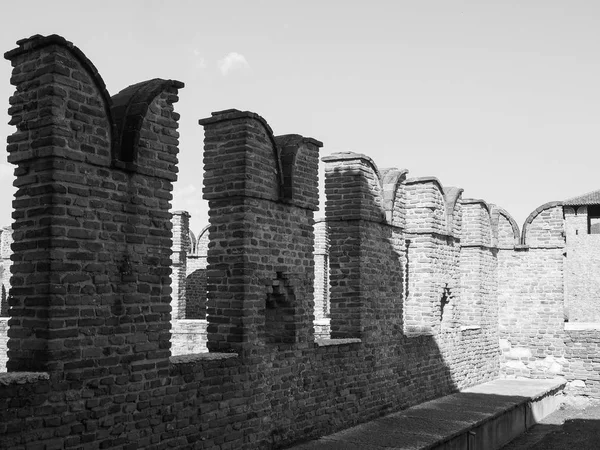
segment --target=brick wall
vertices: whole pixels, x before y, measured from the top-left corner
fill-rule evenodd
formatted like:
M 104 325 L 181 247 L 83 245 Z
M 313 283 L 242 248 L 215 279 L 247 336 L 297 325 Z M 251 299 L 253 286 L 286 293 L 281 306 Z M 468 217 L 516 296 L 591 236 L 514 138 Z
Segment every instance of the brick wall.
M 460 257 L 461 278 L 460 283 L 461 289 L 460 320 L 462 325 L 481 326 L 483 319 L 488 318 L 490 314 L 496 316 L 496 309 L 489 310 L 489 305 L 493 304 L 497 294 L 496 263 L 497 248 L 493 241 L 492 222 L 489 206 L 483 200 L 466 199 L 462 200 L 462 227 Z
M 501 362 L 503 374 L 532 377 L 553 377 L 564 372 L 564 292 L 563 285 L 564 247 L 564 229 L 561 205 L 555 202 L 543 205 L 531 214 L 525 223 L 521 243 L 514 246 L 508 232 L 498 255 L 498 293 L 500 344 L 502 352 Z M 504 218 L 504 228 L 508 231 L 510 223 Z M 547 363 L 554 360 L 559 362 L 555 365 Z
M 152 440 L 150 421 L 167 414 L 163 396 L 167 394 L 164 379 L 169 373 L 171 216 L 169 212 L 172 184 L 176 179 L 178 116 L 173 110 L 180 82 L 157 79 L 135 85 L 110 98 L 95 67 L 75 46 L 58 36 L 36 36 L 19 42 L 19 47 L 5 55 L 13 65 L 12 83 L 16 88 L 9 112 L 16 131 L 8 139 L 9 162 L 16 165 L 13 235 L 13 257 L 7 373 L 0 384 L 0 447 L 17 449 L 34 440 L 50 449 L 94 444 L 106 448 L 136 442 L 141 446 L 149 446 Z
M 227 109 L 200 121 L 205 130 L 204 196 L 209 202 L 208 252 L 206 257 L 207 327 L 202 333 L 203 320 L 170 320 L 174 304 L 181 310 L 179 292 L 201 258 L 187 258 L 193 242 L 182 221 L 174 240 L 169 209 L 178 153 L 177 115 L 173 108 L 181 82 L 155 79 L 135 85 L 110 98 L 95 67 L 77 47 L 57 36 L 33 36 L 5 55 L 12 62 L 15 91 L 9 112 L 16 131 L 8 140 L 9 161 L 16 166 L 12 287 L 7 372 L 0 375 L 0 448 L 173 448 L 228 449 L 282 448 L 299 440 L 320 436 L 496 377 L 500 371 L 499 336 L 502 344 L 503 373 L 535 376 L 570 371 L 573 389 L 584 374 L 592 382 L 596 362 L 578 351 L 584 345 L 595 352 L 596 336 L 576 337 L 566 346 L 562 321 L 563 236 L 560 206 L 545 206 L 527 220 L 522 244 L 513 243 L 515 226 L 505 213 L 481 201 L 463 201 L 460 189 L 444 187 L 434 178 L 407 179 L 405 170 L 381 169 L 368 156 L 345 152 L 325 158 L 329 249 L 331 338 L 315 338 L 315 251 L 314 212 L 318 206 L 317 175 L 319 141 L 296 135 L 274 136 L 265 119 L 253 113 Z M 173 273 L 180 287 L 172 294 L 172 266 L 184 262 Z M 173 240 L 185 255 L 172 255 Z
M 584 324 L 575 322 L 566 324 L 565 335 L 565 357 L 558 361 L 548 361 L 549 363 L 562 364 L 562 370 L 565 377 L 569 382 L 567 386 L 567 393 L 574 395 L 586 395 L 600 399 L 600 324 Z
M 410 335 L 435 335 L 442 326 L 454 327 L 457 313 L 457 306 L 461 301 L 459 271 L 460 235 L 454 227 L 454 204 L 446 205 L 443 188 L 436 178 L 414 178 L 406 181 L 402 186 L 402 194 L 405 198 L 406 210 L 405 216 L 406 230 L 405 242 L 407 259 L 406 268 L 407 295 L 404 304 L 404 332 Z M 459 205 L 455 213 L 461 215 L 461 209 Z M 459 225 L 462 220 L 458 216 L 456 221 Z

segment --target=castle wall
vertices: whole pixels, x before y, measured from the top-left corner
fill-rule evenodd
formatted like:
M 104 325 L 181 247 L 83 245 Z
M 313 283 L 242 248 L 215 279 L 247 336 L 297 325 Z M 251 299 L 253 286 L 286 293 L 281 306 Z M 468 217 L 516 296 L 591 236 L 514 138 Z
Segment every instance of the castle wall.
M 326 157 L 327 231 L 313 225 L 318 203 L 317 172 L 320 142 L 297 135 L 274 136 L 266 121 L 255 113 L 226 109 L 200 121 L 205 130 L 204 197 L 209 203 L 210 226 L 195 242 L 185 213 L 169 214 L 178 153 L 177 115 L 173 108 L 181 82 L 156 79 L 133 85 L 110 98 L 95 67 L 76 47 L 58 36 L 33 36 L 5 55 L 13 63 L 11 122 L 18 130 L 8 138 L 9 161 L 16 166 L 10 307 L 7 373 L 0 374 L 0 448 L 164 448 L 237 449 L 281 448 L 300 440 L 316 437 L 503 375 L 548 376 L 565 373 L 573 391 L 598 396 L 597 334 L 592 329 L 564 329 L 564 226 L 561 204 L 545 204 L 527 219 L 520 243 L 515 223 L 505 212 L 481 200 L 463 199 L 460 189 L 443 187 L 436 178 L 406 178 L 406 170 L 380 169 L 368 156 L 343 152 Z M 329 315 L 329 336 L 317 326 Z M 9 321 L 0 318 L 0 334 Z

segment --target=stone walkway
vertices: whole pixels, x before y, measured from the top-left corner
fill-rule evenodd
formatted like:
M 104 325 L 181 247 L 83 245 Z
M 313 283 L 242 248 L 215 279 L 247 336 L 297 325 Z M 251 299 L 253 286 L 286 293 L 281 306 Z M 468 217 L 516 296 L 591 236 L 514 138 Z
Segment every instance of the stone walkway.
M 502 379 L 472 387 L 458 393 L 436 399 L 346 430 L 292 447 L 293 450 L 384 450 L 400 449 L 407 450 L 428 449 L 473 448 L 489 450 L 500 448 L 560 406 L 562 388 L 565 383 L 563 379 L 549 380 Z

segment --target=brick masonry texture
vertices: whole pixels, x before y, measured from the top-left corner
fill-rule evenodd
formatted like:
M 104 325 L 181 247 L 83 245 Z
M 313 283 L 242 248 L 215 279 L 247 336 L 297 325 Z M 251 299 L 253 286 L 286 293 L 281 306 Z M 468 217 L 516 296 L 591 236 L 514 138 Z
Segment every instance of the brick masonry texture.
M 0 318 L 0 336 L 9 336 L 0 360 L 8 369 L 0 375 L 0 448 L 229 449 L 273 449 L 325 434 L 501 376 L 568 377 L 570 392 L 600 396 L 597 354 L 600 343 L 599 330 L 578 320 L 594 313 L 595 289 L 576 290 L 587 276 L 565 260 L 565 252 L 586 266 L 597 264 L 580 234 L 571 235 L 588 211 L 556 202 L 540 206 L 525 222 L 522 237 L 509 213 L 480 199 L 463 199 L 461 189 L 442 185 L 437 178 L 409 178 L 406 169 L 381 169 L 366 154 L 338 153 L 325 157 L 326 218 L 315 220 L 320 141 L 296 135 L 275 136 L 266 121 L 255 113 L 224 109 L 199 122 L 205 128 L 203 197 L 209 202 L 209 226 L 194 237 L 187 212 L 169 212 L 173 182 L 177 180 L 178 114 L 173 110 L 182 82 L 156 79 L 133 85 L 110 98 L 95 67 L 74 45 L 58 36 L 32 36 L 4 56 L 14 65 L 9 113 L 16 132 L 8 138 L 8 159 L 16 168 L 13 229 L 2 232 L 3 284 L 10 267 L 9 318 Z

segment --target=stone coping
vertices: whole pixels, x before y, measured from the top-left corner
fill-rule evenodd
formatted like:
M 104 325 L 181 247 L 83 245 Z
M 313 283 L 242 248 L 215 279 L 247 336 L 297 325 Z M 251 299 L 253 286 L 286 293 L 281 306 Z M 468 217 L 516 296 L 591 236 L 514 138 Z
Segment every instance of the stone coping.
M 583 331 L 600 330 L 600 322 L 564 322 L 564 331 Z
M 239 357 L 237 353 L 224 353 L 208 352 L 204 353 L 171 356 L 169 361 L 173 364 L 186 364 L 193 363 L 201 361 L 208 361 L 223 360 L 230 359 Z
M 8 386 L 9 385 L 18 384 L 23 385 L 21 384 L 35 383 L 42 380 L 48 380 L 51 378 L 47 372 L 5 372 L 0 374 L 0 385 Z
M 348 344 L 362 343 L 362 340 L 358 338 L 333 339 L 322 338 L 315 339 L 315 343 L 318 347 L 331 346 L 341 345 Z
M 293 450 L 318 450 L 341 449 L 347 450 L 386 449 L 434 449 L 467 448 L 471 438 L 478 438 L 483 443 L 474 448 L 500 448 L 493 445 L 485 445 L 505 440 L 501 434 L 506 429 L 502 429 L 503 418 L 512 421 L 511 427 L 518 430 L 507 430 L 519 433 L 519 428 L 527 429 L 527 417 L 518 413 L 539 409 L 536 404 L 556 395 L 565 387 L 564 379 L 541 380 L 519 379 L 498 379 L 483 384 L 464 389 L 459 392 L 426 402 L 398 412 L 292 447 Z M 557 407 L 551 400 L 542 415 L 550 413 Z M 536 418 L 534 413 L 533 423 L 544 417 Z

